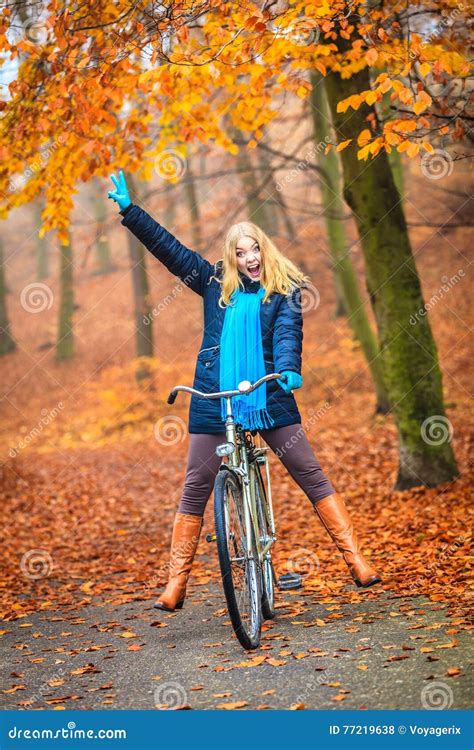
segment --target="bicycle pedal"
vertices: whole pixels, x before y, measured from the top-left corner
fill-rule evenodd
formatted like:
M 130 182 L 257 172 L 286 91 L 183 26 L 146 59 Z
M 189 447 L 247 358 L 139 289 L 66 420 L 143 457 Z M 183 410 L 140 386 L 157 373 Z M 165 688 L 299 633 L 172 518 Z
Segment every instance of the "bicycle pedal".
M 286 590 L 297 589 L 302 587 L 302 578 L 300 574 L 294 573 L 288 573 L 280 576 L 278 580 L 277 585 L 280 590 Z
M 207 534 L 205 538 L 208 543 L 216 541 L 217 538 L 215 533 L 213 534 Z

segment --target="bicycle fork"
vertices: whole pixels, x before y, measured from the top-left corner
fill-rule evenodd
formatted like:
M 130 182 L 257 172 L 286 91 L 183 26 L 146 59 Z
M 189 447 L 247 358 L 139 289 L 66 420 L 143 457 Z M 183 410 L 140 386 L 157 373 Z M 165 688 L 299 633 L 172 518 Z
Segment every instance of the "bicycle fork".
M 226 434 L 226 443 L 217 447 L 222 449 L 221 455 L 228 456 L 228 466 L 232 472 L 240 476 L 243 490 L 243 500 L 244 518 L 246 538 L 246 552 L 248 557 L 254 559 L 254 553 L 251 542 L 253 533 L 257 545 L 258 541 L 256 537 L 255 531 L 258 527 L 255 497 L 252 496 L 252 490 L 253 484 L 250 480 L 250 472 L 247 454 L 245 447 L 242 450 L 237 443 L 237 435 L 235 423 L 232 414 L 230 398 L 226 398 L 226 420 L 225 424 Z M 259 551 L 257 546 L 257 563 L 259 559 Z

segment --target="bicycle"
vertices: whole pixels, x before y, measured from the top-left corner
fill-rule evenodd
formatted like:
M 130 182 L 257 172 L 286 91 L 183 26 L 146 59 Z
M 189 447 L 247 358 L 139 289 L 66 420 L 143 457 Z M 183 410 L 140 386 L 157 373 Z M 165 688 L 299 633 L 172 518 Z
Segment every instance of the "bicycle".
M 224 591 L 231 622 L 238 640 L 245 649 L 255 649 L 259 646 L 263 619 L 273 619 L 275 615 L 274 594 L 277 581 L 272 561 L 272 548 L 276 541 L 275 526 L 272 503 L 270 473 L 267 453 L 270 449 L 256 444 L 253 438 L 258 430 L 248 430 L 235 422 L 232 411 L 232 398 L 237 395 L 248 394 L 270 380 L 279 379 L 286 382 L 286 377 L 272 372 L 253 383 L 245 380 L 238 384 L 237 389 L 205 394 L 189 386 L 177 386 L 170 392 L 167 402 L 173 404 L 180 390 L 205 398 L 226 398 L 225 442 L 216 447 L 216 454 L 223 459 L 214 483 L 214 499 L 215 533 L 206 537 L 207 541 L 216 541 Z M 262 477 L 261 466 L 265 467 L 265 483 Z

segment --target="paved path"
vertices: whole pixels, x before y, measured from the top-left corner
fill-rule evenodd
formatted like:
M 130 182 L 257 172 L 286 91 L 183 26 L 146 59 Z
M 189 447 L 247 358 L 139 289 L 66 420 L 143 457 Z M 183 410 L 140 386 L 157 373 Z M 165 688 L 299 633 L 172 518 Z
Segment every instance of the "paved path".
M 194 709 L 210 709 L 240 701 L 243 709 L 267 708 L 284 710 L 296 705 L 309 709 L 419 709 L 431 706 L 466 710 L 473 705 L 473 695 L 469 688 L 468 635 L 446 619 L 443 606 L 421 597 L 399 599 L 387 592 L 338 609 L 336 619 L 320 624 L 336 613 L 322 605 L 309 606 L 299 592 L 280 594 L 277 620 L 266 624 L 261 646 L 256 652 L 244 652 L 231 632 L 221 590 L 211 585 L 204 595 L 196 589 L 180 613 L 162 613 L 151 608 L 153 599 L 117 606 L 89 606 L 67 611 L 38 613 L 0 626 L 8 632 L 3 635 L 2 704 L 3 708 L 82 708 L 138 709 L 173 708 L 182 704 Z M 296 601 L 302 604 L 303 613 L 296 617 L 287 605 Z M 18 684 L 25 687 L 6 694 Z

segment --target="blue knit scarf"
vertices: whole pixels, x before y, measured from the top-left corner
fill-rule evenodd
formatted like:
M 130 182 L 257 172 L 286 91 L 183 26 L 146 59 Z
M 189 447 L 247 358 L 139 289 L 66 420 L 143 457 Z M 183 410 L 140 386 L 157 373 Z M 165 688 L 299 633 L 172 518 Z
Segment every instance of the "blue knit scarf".
M 223 327 L 220 339 L 220 390 L 235 390 L 241 381 L 248 380 L 253 383 L 265 375 L 265 368 L 261 333 L 260 308 L 265 289 L 261 286 L 256 293 L 245 293 L 239 287 L 231 296 L 231 304 L 226 308 Z M 270 428 L 275 421 L 266 410 L 266 383 L 248 395 L 243 394 L 233 397 L 232 404 L 235 421 L 248 430 Z M 226 400 L 221 397 L 221 416 L 224 422 L 226 418 Z

